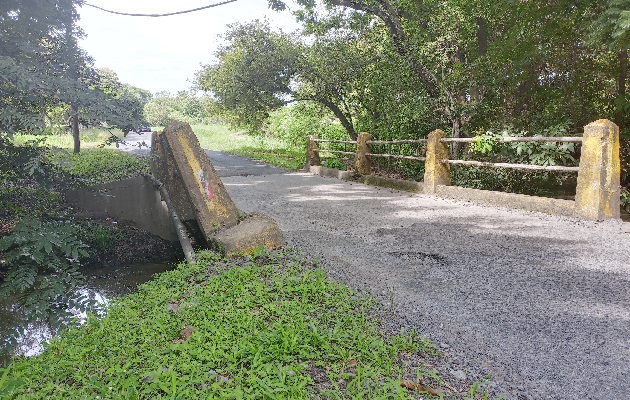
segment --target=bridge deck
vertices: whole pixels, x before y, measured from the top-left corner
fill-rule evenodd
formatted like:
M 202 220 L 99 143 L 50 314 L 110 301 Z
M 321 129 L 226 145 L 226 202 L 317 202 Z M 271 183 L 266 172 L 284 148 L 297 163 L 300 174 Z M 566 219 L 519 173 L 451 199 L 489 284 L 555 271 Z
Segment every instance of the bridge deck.
M 400 322 L 447 346 L 461 359 L 484 368 L 513 394 L 528 393 L 524 398 L 582 399 L 587 398 L 626 398 L 630 387 L 630 224 L 618 222 L 594 223 L 541 214 L 481 206 L 318 177 L 303 172 L 280 175 L 223 177 L 226 188 L 240 209 L 266 212 L 278 221 L 290 245 L 303 249 L 312 257 L 321 257 L 331 276 L 357 289 L 370 292 L 387 304 L 393 301 Z
M 279 223 L 290 245 L 305 250 L 308 256 L 321 258 L 331 277 L 362 291 L 370 292 L 385 304 L 393 304 L 396 323 L 413 328 L 440 344 L 461 363 L 452 369 L 484 369 L 516 398 L 591 399 L 626 399 L 630 389 L 630 224 L 612 221 L 600 223 L 472 204 L 323 178 L 304 173 L 287 173 L 278 169 L 267 169 L 244 158 L 208 152 L 230 195 L 240 209 L 250 212 L 261 211 L 270 215 Z

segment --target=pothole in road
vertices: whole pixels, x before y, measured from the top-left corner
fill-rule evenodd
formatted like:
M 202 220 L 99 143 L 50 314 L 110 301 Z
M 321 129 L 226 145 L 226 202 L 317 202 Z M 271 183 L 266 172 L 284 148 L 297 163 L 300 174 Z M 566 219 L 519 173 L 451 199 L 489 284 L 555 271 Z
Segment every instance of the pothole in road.
M 446 258 L 438 254 L 421 252 L 417 251 L 393 251 L 387 253 L 391 255 L 406 261 L 410 261 L 433 262 L 441 265 L 445 265 L 447 263 Z

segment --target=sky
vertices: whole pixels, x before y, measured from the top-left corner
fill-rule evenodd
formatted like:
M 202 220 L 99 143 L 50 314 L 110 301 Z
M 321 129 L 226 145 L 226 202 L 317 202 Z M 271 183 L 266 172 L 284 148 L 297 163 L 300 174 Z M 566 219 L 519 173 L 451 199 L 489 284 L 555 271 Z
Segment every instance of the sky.
M 94 58 L 96 68 L 106 67 L 116 71 L 121 82 L 154 92 L 166 90 L 174 94 L 178 91 L 190 89 L 196 72 L 201 69 L 201 64 L 213 63 L 213 53 L 221 42 L 217 35 L 226 32 L 228 24 L 267 18 L 272 26 L 281 28 L 286 32 L 293 31 L 298 27 L 289 11 L 276 12 L 268 8 L 267 0 L 238 0 L 231 3 L 187 14 L 156 18 L 121 16 L 107 13 L 85 5 L 79 9 L 80 18 L 79 25 L 88 36 L 78 44 Z M 110 10 L 129 13 L 166 13 L 196 8 L 215 3 L 221 0 L 87 0 L 88 3 Z

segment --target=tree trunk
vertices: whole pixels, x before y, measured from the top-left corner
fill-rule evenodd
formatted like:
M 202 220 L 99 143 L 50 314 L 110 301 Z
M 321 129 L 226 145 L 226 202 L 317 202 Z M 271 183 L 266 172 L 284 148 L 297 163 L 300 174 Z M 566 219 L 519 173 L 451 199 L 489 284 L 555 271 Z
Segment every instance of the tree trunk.
M 74 142 L 74 153 L 80 153 L 80 143 L 79 122 L 78 105 L 75 103 L 71 105 L 72 111 L 72 131 Z
M 457 116 L 452 116 L 452 138 L 460 138 L 461 120 Z M 462 147 L 462 143 L 458 142 L 452 142 L 450 148 L 450 157 L 453 159 L 457 159 L 459 154 Z
M 476 17 L 477 32 L 478 55 L 483 56 L 486 54 L 488 46 L 488 37 L 487 22 L 485 18 L 481 17 Z
M 621 49 L 618 54 L 620 69 L 618 79 L 618 99 L 624 99 L 626 94 L 626 87 L 628 64 L 628 53 L 627 49 Z M 617 125 L 621 128 L 623 126 L 626 119 L 625 117 L 623 108 L 618 108 L 615 113 L 615 121 Z M 625 105 L 625 102 L 621 103 Z
M 357 140 L 358 136 L 355 130 L 351 121 L 335 103 L 329 100 L 322 99 L 315 100 L 319 102 L 331 110 L 334 114 L 339 120 L 348 133 L 352 140 Z
M 488 43 L 488 39 L 487 22 L 485 18 L 481 17 L 476 17 L 477 31 L 477 38 L 478 54 L 477 54 L 479 58 L 483 57 L 487 53 Z M 470 99 L 473 103 L 481 100 L 481 91 L 479 87 L 471 87 L 470 92 Z

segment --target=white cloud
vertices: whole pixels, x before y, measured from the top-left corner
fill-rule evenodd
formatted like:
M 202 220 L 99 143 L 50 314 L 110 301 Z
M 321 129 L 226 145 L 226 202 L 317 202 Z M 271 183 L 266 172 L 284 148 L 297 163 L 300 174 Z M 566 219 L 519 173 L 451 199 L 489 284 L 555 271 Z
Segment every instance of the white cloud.
M 88 36 L 79 43 L 94 59 L 97 67 L 108 67 L 115 71 L 122 82 L 155 92 L 165 90 L 173 92 L 190 89 L 195 73 L 202 65 L 212 61 L 214 52 L 219 42 L 217 35 L 226 31 L 228 23 L 246 22 L 267 17 L 272 25 L 287 31 L 296 29 L 297 25 L 288 11 L 280 13 L 268 9 L 267 0 L 239 0 L 232 3 L 188 14 L 157 18 L 120 16 L 111 14 L 86 6 L 79 9 L 81 17 L 79 24 Z M 175 2 L 167 0 L 88 0 L 93 4 L 106 9 L 130 13 L 164 13 L 195 8 L 211 4 L 218 0 L 182 0 Z

